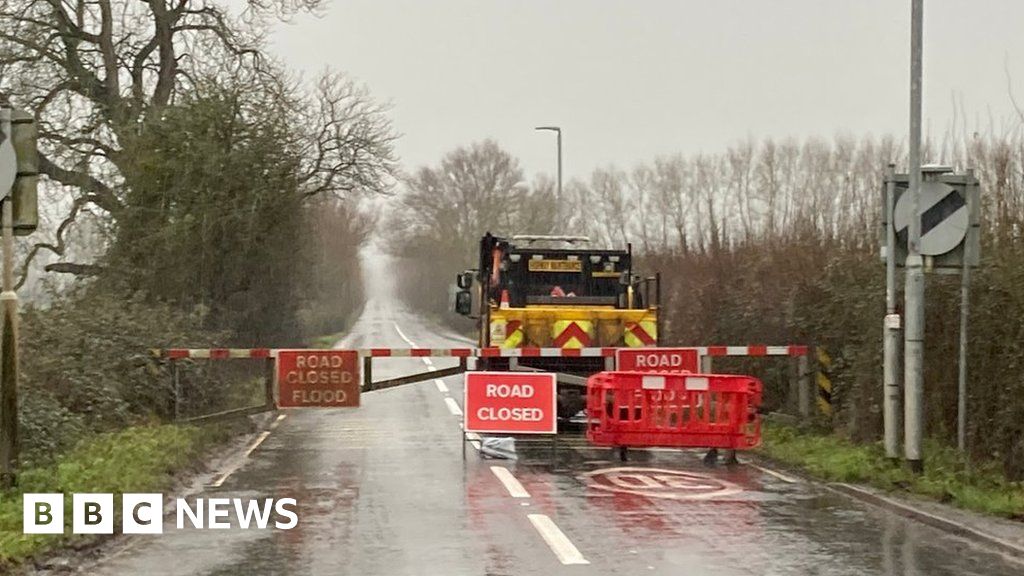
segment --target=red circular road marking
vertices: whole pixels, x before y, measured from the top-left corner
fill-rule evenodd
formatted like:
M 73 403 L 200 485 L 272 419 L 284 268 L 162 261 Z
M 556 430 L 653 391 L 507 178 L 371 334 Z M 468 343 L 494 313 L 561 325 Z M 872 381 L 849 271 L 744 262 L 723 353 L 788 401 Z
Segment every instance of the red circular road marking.
M 590 488 L 611 492 L 624 493 L 656 498 L 683 500 L 705 500 L 728 496 L 742 492 L 742 488 L 730 482 L 704 474 L 674 470 L 639 467 L 619 467 L 596 470 L 580 475 Z

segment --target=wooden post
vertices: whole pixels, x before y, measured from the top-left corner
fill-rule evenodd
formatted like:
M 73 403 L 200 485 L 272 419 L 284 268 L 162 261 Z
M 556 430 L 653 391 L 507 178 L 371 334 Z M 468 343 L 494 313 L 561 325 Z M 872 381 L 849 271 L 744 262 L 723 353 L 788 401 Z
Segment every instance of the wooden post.
M 811 374 L 808 355 L 798 356 L 799 387 L 798 396 L 798 407 L 799 415 L 805 418 L 809 417 L 811 412 Z
M 181 420 L 181 392 L 179 370 L 177 359 L 171 359 L 172 384 L 173 388 L 174 406 L 174 421 L 177 422 Z

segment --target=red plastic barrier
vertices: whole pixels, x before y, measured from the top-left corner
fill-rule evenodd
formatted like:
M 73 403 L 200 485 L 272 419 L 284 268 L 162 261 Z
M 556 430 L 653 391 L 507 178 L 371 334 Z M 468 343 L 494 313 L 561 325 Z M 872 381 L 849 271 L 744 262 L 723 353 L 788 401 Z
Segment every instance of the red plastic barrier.
M 759 445 L 761 438 L 760 418 L 756 411 L 761 402 L 762 384 L 757 378 L 731 375 L 622 372 L 601 372 L 590 377 L 587 384 L 588 440 L 595 445 L 635 447 L 671 447 L 749 449 Z

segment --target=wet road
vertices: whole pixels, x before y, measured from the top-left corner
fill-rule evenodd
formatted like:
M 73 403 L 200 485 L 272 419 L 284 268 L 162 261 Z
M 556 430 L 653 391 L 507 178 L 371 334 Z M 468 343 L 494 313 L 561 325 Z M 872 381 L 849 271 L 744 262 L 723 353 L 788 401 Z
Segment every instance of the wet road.
M 366 394 L 360 409 L 290 411 L 238 467 L 200 497 L 296 497 L 300 524 L 293 530 L 174 530 L 172 518 L 164 535 L 132 537 L 124 547 L 83 571 L 103 575 L 252 575 L 256 574 L 415 575 L 683 574 L 688 575 L 881 575 L 1020 576 L 1024 567 L 934 529 L 867 507 L 820 487 L 746 465 L 710 469 L 701 465 L 698 454 L 665 451 L 638 453 L 626 465 L 612 460 L 606 451 L 560 448 L 553 466 L 547 446 L 526 447 L 523 461 L 484 460 L 471 448 L 463 462 L 459 413 L 462 401 L 459 376 Z M 362 317 L 342 345 L 348 346 L 439 347 L 464 344 L 392 302 L 387 285 L 376 284 Z M 453 364 L 448 360 L 388 359 L 374 363 L 377 379 Z

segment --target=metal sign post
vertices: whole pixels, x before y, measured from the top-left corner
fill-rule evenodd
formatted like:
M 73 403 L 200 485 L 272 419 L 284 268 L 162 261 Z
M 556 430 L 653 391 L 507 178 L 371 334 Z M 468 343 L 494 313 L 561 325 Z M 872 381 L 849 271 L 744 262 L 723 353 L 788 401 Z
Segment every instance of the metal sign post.
M 894 166 L 890 164 L 887 169 L 885 186 L 886 236 L 886 314 L 883 325 L 884 334 L 883 363 L 883 418 L 885 451 L 888 459 L 899 459 L 900 398 L 899 361 L 898 357 L 901 326 L 901 318 L 897 311 L 896 265 L 897 255 L 895 248 L 896 234 L 893 217 L 895 210 L 895 193 Z
M 958 449 L 962 452 L 966 450 L 967 374 L 967 352 L 968 342 L 967 338 L 969 317 L 971 267 L 970 262 L 977 256 L 973 253 L 974 243 L 966 242 L 964 246 L 964 264 L 962 268 L 961 285 L 961 305 L 959 341 L 958 376 L 957 437 Z M 978 202 L 978 194 L 967 193 L 965 199 L 971 222 L 976 221 L 979 209 Z M 977 186 L 977 182 L 974 178 L 973 170 L 968 170 L 968 186 Z

